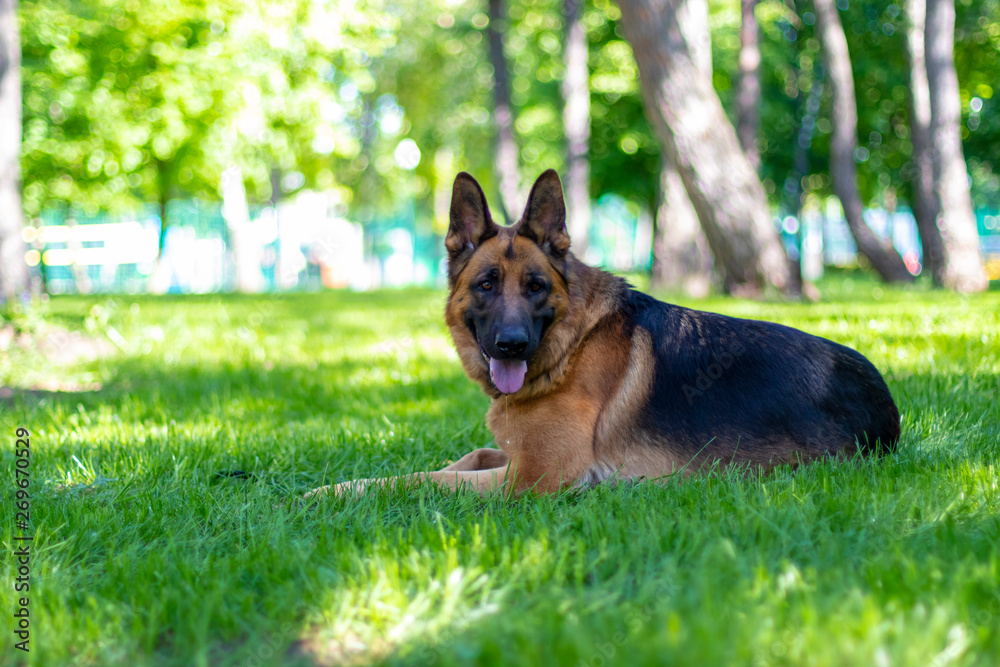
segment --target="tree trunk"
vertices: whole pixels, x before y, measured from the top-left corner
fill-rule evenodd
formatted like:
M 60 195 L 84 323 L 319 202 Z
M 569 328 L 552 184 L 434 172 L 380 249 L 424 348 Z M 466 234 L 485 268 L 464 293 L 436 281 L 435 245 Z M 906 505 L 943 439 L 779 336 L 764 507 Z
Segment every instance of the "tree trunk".
M 157 194 L 158 212 L 160 219 L 160 231 L 158 239 L 157 264 L 161 260 L 165 246 L 168 225 L 167 212 L 167 207 L 169 199 L 171 179 L 170 174 L 171 166 L 168 162 L 158 159 L 155 162 L 157 171 L 156 174 Z
M 165 241 L 167 234 L 168 225 L 167 218 L 167 209 L 169 200 L 166 190 L 161 189 L 158 196 L 157 208 L 160 220 L 160 229 L 158 237 L 158 243 L 157 260 L 161 260 L 165 246 Z
M 29 275 L 25 259 L 25 248 L 22 236 L 23 218 L 20 188 L 20 152 L 22 127 L 21 108 L 20 43 L 16 0 L 0 0 L 0 305 L 28 299 Z
M 664 157 L 660 174 L 661 200 L 656 213 L 651 284 L 654 288 L 680 292 L 693 297 L 705 297 L 710 291 L 712 280 L 712 256 L 697 214 L 686 191 L 680 174 L 673 163 Z
M 494 162 L 494 169 L 500 195 L 500 210 L 507 224 L 515 223 L 519 208 L 519 187 L 518 150 L 514 133 L 514 124 L 512 107 L 510 97 L 510 85 L 503 45 L 502 31 L 503 13 L 503 0 L 489 0 L 489 21 L 488 30 L 490 57 L 494 72 L 495 117 L 497 125 L 497 135 Z
M 975 216 L 969 189 L 968 173 L 963 153 L 960 130 L 961 110 L 957 77 L 954 62 L 954 41 L 955 9 L 953 0 L 927 0 L 925 45 L 931 112 L 932 163 L 937 203 L 937 226 L 941 235 L 943 254 L 939 269 L 940 281 L 947 288 L 962 292 L 982 291 L 988 287 L 988 279 L 983 265 Z
M 763 189 L 752 167 L 740 148 L 736 134 L 710 81 L 702 73 L 678 24 L 678 13 L 687 4 L 706 0 L 619 0 L 623 27 L 638 64 L 647 114 L 668 158 L 676 165 L 714 255 L 716 268 L 722 274 L 725 290 L 753 293 L 768 285 L 784 290 L 788 285 L 789 276 L 786 256 L 772 221 Z
M 759 125 L 759 109 L 761 97 L 760 70 L 759 30 L 754 11 L 759 0 L 741 0 L 741 15 L 739 67 L 739 75 L 736 95 L 737 117 L 737 133 L 742 149 L 755 170 L 760 170 L 760 156 L 757 140 Z
M 587 32 L 582 18 L 583 0 L 564 0 L 565 24 L 564 52 L 566 72 L 562 85 L 564 130 L 566 138 L 566 171 L 564 185 L 567 220 L 573 251 L 581 258 L 585 255 L 589 240 L 590 214 L 590 176 L 589 153 L 590 123 L 590 100 Z
M 245 293 L 258 293 L 264 288 L 264 278 L 260 268 L 261 248 L 251 233 L 250 226 L 250 219 L 242 170 L 235 165 L 224 169 L 221 180 L 221 192 L 223 200 L 223 216 L 230 234 L 231 246 L 235 266 L 237 291 Z
M 810 91 L 803 105 L 799 95 L 796 99 L 797 114 L 800 120 L 793 151 L 793 167 L 787 177 L 783 188 L 783 192 L 788 210 L 792 211 L 799 224 L 796 239 L 799 256 L 791 261 L 793 293 L 801 293 L 810 291 L 804 280 L 802 266 L 804 257 L 803 248 L 804 233 L 802 212 L 803 208 L 803 195 L 802 180 L 809 170 L 809 153 L 821 105 L 824 74 L 821 60 L 812 64 L 811 72 Z M 800 82 L 808 73 L 799 67 L 796 74 Z
M 912 206 L 922 244 L 923 268 L 932 278 L 936 285 L 941 285 L 943 258 L 941 233 L 937 226 L 938 207 L 934 186 L 931 129 L 931 105 L 925 51 L 926 0 L 907 0 L 908 27 L 907 32 L 907 46 L 910 68 L 910 119 L 911 139 L 913 151 L 910 168 L 913 196 Z
M 158 239 L 157 257 L 155 261 L 153 270 L 147 284 L 148 291 L 153 294 L 165 294 L 171 286 L 171 270 L 164 257 L 165 242 L 168 230 L 167 209 L 169 198 L 169 178 L 167 174 L 167 164 L 160 160 L 156 160 L 157 176 L 158 212 L 160 220 L 160 228 Z
M 78 224 L 72 213 L 72 208 L 67 205 L 64 223 L 68 229 L 67 242 L 67 247 L 70 257 L 69 268 L 73 276 L 75 290 L 77 294 L 89 294 L 93 290 L 87 267 L 77 262 L 82 247 L 77 232 Z
M 863 204 L 857 185 L 857 173 L 854 155 L 857 145 L 857 108 L 852 67 L 846 38 L 834 0 L 814 0 L 817 28 L 830 78 L 832 93 L 831 173 L 834 191 L 841 202 L 847 222 L 860 252 L 886 282 L 908 282 L 913 280 L 900 255 L 891 244 L 880 239 L 863 219 Z
M 654 288 L 681 292 L 693 297 L 707 297 L 712 283 L 712 256 L 696 211 L 686 191 L 680 174 L 673 161 L 664 156 L 661 162 L 660 186 L 660 201 L 656 210 L 651 283 Z M 677 18 L 694 60 L 703 77 L 711 81 L 712 63 L 707 5 L 697 1 L 679 8 Z
M 290 289 L 297 283 L 298 273 L 293 262 L 286 262 L 286 250 L 282 243 L 282 223 L 279 211 L 279 206 L 283 196 L 281 183 L 283 175 L 283 171 L 280 166 L 272 165 L 269 174 L 271 190 L 270 202 L 273 213 L 275 226 L 277 230 L 277 240 L 274 255 L 274 286 L 276 290 Z

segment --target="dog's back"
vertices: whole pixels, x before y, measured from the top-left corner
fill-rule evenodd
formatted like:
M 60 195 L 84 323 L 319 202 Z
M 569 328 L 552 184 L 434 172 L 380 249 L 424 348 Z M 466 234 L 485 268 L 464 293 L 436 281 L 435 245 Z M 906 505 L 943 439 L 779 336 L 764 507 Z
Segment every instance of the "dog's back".
M 623 294 L 623 309 L 632 325 L 649 331 L 652 341 L 653 380 L 641 417 L 641 427 L 651 442 L 673 448 L 684 458 L 695 462 L 713 460 L 766 464 L 814 458 L 826 454 L 860 452 L 865 455 L 893 450 L 900 436 L 898 411 L 886 385 L 876 368 L 858 352 L 836 343 L 779 324 L 734 318 L 672 306 L 630 289 Z

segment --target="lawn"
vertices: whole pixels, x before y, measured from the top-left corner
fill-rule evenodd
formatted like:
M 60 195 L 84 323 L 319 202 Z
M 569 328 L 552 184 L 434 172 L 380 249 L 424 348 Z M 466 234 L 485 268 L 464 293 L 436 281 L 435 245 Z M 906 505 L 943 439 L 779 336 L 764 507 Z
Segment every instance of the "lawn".
M 777 321 L 854 346 L 883 370 L 903 416 L 900 451 L 878 462 L 829 462 L 759 478 L 707 473 L 665 485 L 637 484 L 544 498 L 487 499 L 425 487 L 368 493 L 359 499 L 326 499 L 313 507 L 293 500 L 312 487 L 349 478 L 432 469 L 492 440 L 482 420 L 489 401 L 464 377 L 442 323 L 443 292 L 420 290 L 256 296 L 52 298 L 46 318 L 27 321 L 43 351 L 13 347 L 0 358 L 0 385 L 23 387 L 0 395 L 5 516 L 13 514 L 16 427 L 31 432 L 30 654 L 14 650 L 14 524 L 3 522 L 0 662 L 40 665 L 492 664 L 875 665 L 996 665 L 1000 659 L 1000 291 L 968 298 L 916 288 L 894 290 L 851 276 L 826 283 L 818 304 L 757 303 L 720 298 L 688 305 L 730 314 Z M 80 359 L 53 325 L 101 340 L 103 357 Z

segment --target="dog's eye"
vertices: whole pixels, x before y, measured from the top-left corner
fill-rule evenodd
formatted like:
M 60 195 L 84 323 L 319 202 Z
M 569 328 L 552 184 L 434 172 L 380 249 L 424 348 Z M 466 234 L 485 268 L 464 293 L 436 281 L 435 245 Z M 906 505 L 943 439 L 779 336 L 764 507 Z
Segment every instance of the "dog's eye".
M 542 284 L 535 282 L 529 284 L 528 288 L 531 293 L 537 293 L 542 290 Z
M 479 284 L 479 288 L 484 291 L 490 291 L 492 288 L 492 282 L 488 280 L 484 280 Z

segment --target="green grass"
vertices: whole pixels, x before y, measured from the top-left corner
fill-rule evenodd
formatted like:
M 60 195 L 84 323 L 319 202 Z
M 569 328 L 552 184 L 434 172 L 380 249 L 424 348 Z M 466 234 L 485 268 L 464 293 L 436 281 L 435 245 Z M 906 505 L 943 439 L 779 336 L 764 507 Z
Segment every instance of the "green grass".
M 431 469 L 491 440 L 482 420 L 489 402 L 462 373 L 442 321 L 443 293 L 427 291 L 261 296 L 55 298 L 44 321 L 116 341 L 113 355 L 83 364 L 56 366 L 30 350 L 11 351 L 0 362 L 0 384 L 78 388 L 76 392 L 20 392 L 0 402 L 5 507 L 12 508 L 15 427 L 30 428 L 32 452 L 31 664 L 471 664 L 994 665 L 1000 658 L 1000 313 L 1000 292 L 968 298 L 919 289 L 895 290 L 851 278 L 824 284 L 821 304 L 755 303 L 718 298 L 694 306 L 788 324 L 856 347 L 885 373 L 904 420 L 900 451 L 879 462 L 828 462 L 759 479 L 710 473 L 664 486 L 637 484 L 556 497 L 487 500 L 423 487 L 324 501 L 314 508 L 286 502 L 315 486 L 350 478 Z M 13 665 L 25 656 L 13 650 L 14 565 L 4 556 L 0 589 L 0 662 Z M 215 477 L 220 469 L 253 472 L 254 480 Z M 6 555 L 15 532 L 9 517 L 1 530 Z

